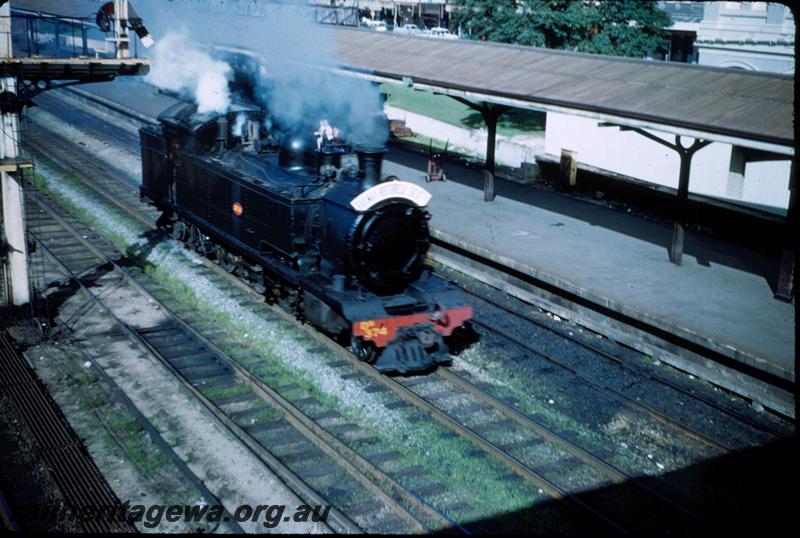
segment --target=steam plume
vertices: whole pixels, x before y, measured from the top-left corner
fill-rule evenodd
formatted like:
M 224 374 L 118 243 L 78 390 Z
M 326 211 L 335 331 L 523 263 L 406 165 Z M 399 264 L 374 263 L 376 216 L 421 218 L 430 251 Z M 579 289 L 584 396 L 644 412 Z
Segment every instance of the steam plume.
M 158 41 L 154 50 L 154 63 L 147 78 L 149 82 L 161 88 L 189 95 L 196 101 L 199 113 L 212 112 L 225 113 L 230 105 L 230 94 L 228 81 L 232 74 L 232 69 L 227 63 L 215 60 L 195 46 L 184 34 L 170 33 Z
M 312 12 L 303 2 L 255 0 L 227 0 L 207 3 L 189 0 L 138 0 L 136 7 L 157 40 L 156 62 L 163 36 L 173 32 L 176 21 L 182 25 L 184 34 L 196 41 L 248 48 L 266 58 L 264 65 L 265 74 L 258 79 L 257 97 L 267 108 L 273 119 L 284 128 L 314 131 L 324 118 L 341 130 L 343 138 L 354 144 L 382 145 L 388 136 L 381 97 L 377 89 L 371 82 L 336 75 L 316 67 L 333 67 L 338 64 L 334 28 L 316 23 L 311 19 Z M 197 62 L 188 62 L 168 43 L 161 48 L 168 60 L 163 74 L 159 66 L 157 79 L 162 87 L 171 87 L 177 84 L 173 79 L 176 67 L 189 68 L 192 74 L 181 87 L 189 88 L 200 104 L 203 92 L 199 91 L 199 81 L 206 72 L 219 97 L 223 94 L 218 82 L 230 76 L 230 71 L 221 67 L 219 62 L 193 55 Z M 207 111 L 222 109 L 218 100 L 206 106 Z M 191 47 L 177 41 L 191 52 Z

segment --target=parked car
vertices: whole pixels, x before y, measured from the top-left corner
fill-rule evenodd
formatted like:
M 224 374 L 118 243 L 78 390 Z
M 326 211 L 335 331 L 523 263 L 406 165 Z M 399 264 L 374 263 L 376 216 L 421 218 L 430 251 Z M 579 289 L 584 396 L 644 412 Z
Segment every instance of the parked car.
M 384 21 L 380 21 L 368 20 L 366 23 L 367 27 L 375 31 L 384 32 L 388 30 L 386 23 Z
M 415 24 L 407 24 L 394 28 L 394 32 L 402 34 L 417 35 L 422 35 L 422 30 Z
M 431 37 L 443 39 L 459 39 L 458 36 L 448 31 L 448 29 L 440 27 L 436 27 L 429 30 L 426 34 Z

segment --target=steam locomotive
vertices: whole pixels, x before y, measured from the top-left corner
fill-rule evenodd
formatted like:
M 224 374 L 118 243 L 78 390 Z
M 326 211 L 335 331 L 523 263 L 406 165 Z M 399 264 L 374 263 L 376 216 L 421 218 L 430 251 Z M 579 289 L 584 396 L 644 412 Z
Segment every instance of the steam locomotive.
M 318 140 L 309 132 L 284 132 L 266 128 L 261 110 L 235 104 L 226 115 L 198 113 L 195 104 L 179 102 L 160 114 L 159 125 L 140 129 L 143 175 L 141 198 L 162 211 L 157 226 L 229 270 L 260 284 L 268 300 L 282 304 L 304 320 L 341 339 L 362 360 L 369 362 L 382 372 L 406 374 L 425 371 L 450 360 L 449 345 L 472 316 L 472 309 L 453 285 L 432 274 L 424 259 L 430 243 L 426 206 L 431 194 L 415 184 L 381 176 L 384 147 L 351 147 L 336 140 Z

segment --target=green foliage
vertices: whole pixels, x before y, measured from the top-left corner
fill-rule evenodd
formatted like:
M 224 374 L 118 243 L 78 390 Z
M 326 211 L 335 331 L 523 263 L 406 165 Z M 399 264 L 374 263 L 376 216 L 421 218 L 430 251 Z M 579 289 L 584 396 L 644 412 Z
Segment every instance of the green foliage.
M 669 15 L 657 8 L 654 0 L 453 0 L 452 25 L 460 26 L 467 37 L 474 39 L 621 56 L 644 57 L 648 51 L 657 54 L 665 51 L 669 44 L 668 34 L 665 30 L 671 23 Z

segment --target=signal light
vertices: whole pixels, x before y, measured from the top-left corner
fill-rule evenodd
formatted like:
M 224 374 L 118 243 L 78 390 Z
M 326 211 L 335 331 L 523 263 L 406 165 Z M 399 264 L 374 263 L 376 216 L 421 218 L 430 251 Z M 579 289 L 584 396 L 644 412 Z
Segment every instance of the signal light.
M 243 213 L 243 207 L 239 202 L 235 202 L 232 206 L 232 210 L 234 214 L 238 217 L 240 217 Z
M 146 48 L 150 48 L 154 44 L 154 40 L 131 4 L 128 4 L 128 23 L 130 27 L 138 36 L 142 44 Z M 99 10 L 96 15 L 96 23 L 100 30 L 104 32 L 111 32 L 113 25 L 113 21 L 115 14 L 115 1 L 108 1 Z

